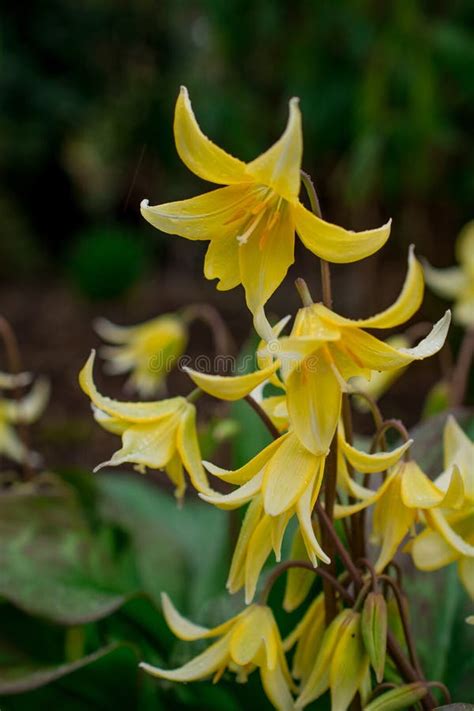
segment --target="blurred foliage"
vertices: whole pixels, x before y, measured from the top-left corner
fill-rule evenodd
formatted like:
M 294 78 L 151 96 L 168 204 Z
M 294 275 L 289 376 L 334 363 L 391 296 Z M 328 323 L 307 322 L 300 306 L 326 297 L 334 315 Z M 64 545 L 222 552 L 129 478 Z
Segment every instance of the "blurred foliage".
M 69 264 L 70 271 L 73 282 L 82 294 L 92 299 L 102 299 L 119 297 L 143 275 L 147 261 L 147 249 L 138 235 L 117 227 L 91 230 L 84 233 L 78 237 L 72 249 Z
M 90 224 L 133 221 L 155 238 L 157 234 L 140 222 L 137 205 L 143 196 L 158 200 L 185 196 L 197 182 L 181 165 L 172 143 L 172 112 L 179 85 L 187 83 L 203 128 L 219 143 L 245 159 L 252 158 L 281 133 L 289 96 L 300 95 L 304 118 L 305 168 L 314 174 L 327 215 L 358 226 L 378 222 L 381 216 L 394 215 L 402 248 L 416 236 L 419 249 L 428 253 L 448 242 L 446 261 L 451 258 L 449 239 L 471 215 L 473 146 L 468 133 L 472 124 L 474 44 L 472 40 L 474 9 L 469 0 L 455 0 L 450 3 L 405 2 L 380 4 L 372 0 L 295 0 L 292 4 L 270 0 L 141 0 L 119 3 L 108 0 L 51 0 L 31 5 L 27 14 L 20 3 L 8 3 L 3 9 L 0 33 L 0 164 L 4 177 L 0 198 L 3 207 L 1 262 L 23 262 L 33 257 L 2 251 L 15 239 L 21 224 L 23 242 L 35 253 L 34 238 L 51 254 L 59 253 L 75 233 Z

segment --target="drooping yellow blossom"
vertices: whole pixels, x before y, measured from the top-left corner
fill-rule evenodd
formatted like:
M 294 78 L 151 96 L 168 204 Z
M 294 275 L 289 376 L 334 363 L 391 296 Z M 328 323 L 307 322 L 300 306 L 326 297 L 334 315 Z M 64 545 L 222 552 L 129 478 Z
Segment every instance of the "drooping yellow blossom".
M 199 445 L 196 430 L 196 413 L 194 405 L 181 396 L 156 402 L 122 402 L 103 396 L 98 392 L 93 380 L 93 368 L 95 353 L 93 350 L 79 376 L 80 386 L 92 401 L 96 421 L 106 430 L 122 437 L 122 447 L 112 456 L 110 460 L 99 465 L 96 469 L 106 466 L 114 466 L 125 463 L 133 463 L 140 472 L 146 468 L 157 469 L 164 469 L 176 488 L 176 496 L 180 498 L 184 495 L 185 486 L 184 469 L 188 473 L 194 487 L 201 492 L 211 493 L 205 472 L 202 465 Z
M 218 494 L 200 495 L 204 500 L 224 509 L 233 509 L 249 503 L 233 558 L 227 586 L 230 592 L 235 592 L 245 585 L 247 603 L 253 599 L 261 569 L 273 549 L 276 559 L 280 561 L 282 540 L 287 526 L 292 517 L 296 515 L 307 556 L 315 567 L 319 559 L 326 563 L 330 560 L 319 544 L 312 519 L 312 513 L 321 488 L 326 458 L 322 455 L 315 455 L 304 447 L 291 430 L 270 444 L 245 465 L 234 471 L 223 470 L 209 463 L 204 463 L 210 473 L 231 484 L 236 484 L 240 486 L 229 494 Z M 365 468 L 379 471 L 397 462 L 406 449 L 405 445 L 392 452 L 373 455 L 366 455 L 353 448 L 354 457 L 363 456 L 369 461 Z
M 454 562 L 458 563 L 459 576 L 470 596 L 474 599 L 474 445 L 458 425 L 451 415 L 447 421 L 444 431 L 444 471 L 435 481 L 435 485 L 442 491 L 449 490 L 453 480 L 460 477 L 465 495 L 463 500 L 455 502 L 456 506 L 448 505 L 426 512 L 424 518 L 426 527 L 415 539 L 409 547 L 415 564 L 419 569 L 427 571 L 436 570 Z
M 149 397 L 162 391 L 166 376 L 174 366 L 185 350 L 187 339 L 187 330 L 183 319 L 175 314 L 165 314 L 144 323 L 130 327 L 118 326 L 103 318 L 97 319 L 94 325 L 99 337 L 114 345 L 101 347 L 99 353 L 107 362 L 108 373 L 117 374 L 131 372 L 129 383 L 142 397 Z
M 464 485 L 458 470 L 454 469 L 448 488 L 445 492 L 435 485 L 422 471 L 415 461 L 406 461 L 396 464 L 375 492 L 358 484 L 349 477 L 344 462 L 340 462 L 340 480 L 344 481 L 350 494 L 360 500 L 354 504 L 335 506 L 335 519 L 349 516 L 374 504 L 372 535 L 370 540 L 381 547 L 375 566 L 376 572 L 381 572 L 393 558 L 400 544 L 416 523 L 421 511 L 426 516 L 437 516 L 435 509 L 457 507 L 464 501 Z
M 30 392 L 19 400 L 0 397 L 0 454 L 18 463 L 29 462 L 34 463 L 35 455 L 27 449 L 16 431 L 15 426 L 32 423 L 40 417 L 46 406 L 49 398 L 50 390 L 48 380 L 40 378 L 34 384 Z M 15 375 L 0 373 L 0 388 L 6 390 L 24 386 L 31 381 L 31 375 L 24 373 Z
M 398 326 L 412 316 L 422 301 L 424 284 L 421 266 L 410 248 L 408 272 L 402 291 L 393 305 L 377 315 L 366 319 L 352 320 L 338 315 L 321 304 L 314 304 L 299 310 L 290 336 L 278 338 L 278 349 L 272 342 L 267 349 L 267 355 L 272 354 L 281 361 L 283 379 L 286 386 L 288 412 L 291 425 L 301 442 L 316 455 L 327 453 L 339 420 L 341 406 L 342 392 L 350 387 L 346 383 L 355 376 L 370 377 L 372 371 L 392 371 L 437 353 L 444 343 L 450 323 L 449 310 L 432 330 L 415 348 L 396 348 L 376 338 L 362 329 L 382 329 Z
M 441 296 L 455 301 L 453 312 L 455 321 L 468 328 L 474 327 L 474 221 L 470 221 L 462 230 L 457 240 L 456 247 L 456 257 L 460 266 L 443 269 L 436 269 L 425 262 L 425 275 L 427 284 L 437 293 Z
M 369 658 L 363 643 L 361 628 L 361 614 L 346 608 L 334 619 L 325 632 L 312 668 L 311 672 L 305 682 L 295 705 L 295 709 L 302 709 L 318 698 L 329 688 L 331 693 L 331 711 L 346 711 L 357 692 L 364 689 L 369 673 Z
M 271 609 L 266 606 L 255 604 L 249 606 L 240 613 L 222 624 L 210 629 L 195 624 L 185 618 L 176 610 L 167 595 L 163 594 L 162 599 L 163 610 L 167 623 L 177 637 L 185 641 L 220 638 L 203 652 L 179 668 L 172 670 L 162 669 L 143 662 L 140 667 L 157 678 L 180 682 L 189 682 L 213 676 L 214 682 L 218 681 L 226 669 L 235 673 L 240 681 L 246 681 L 248 674 L 258 668 L 265 693 L 274 707 L 280 711 L 293 711 L 294 705 L 290 690 L 293 686 L 283 650 L 281 637 Z
M 294 259 L 294 237 L 296 231 L 307 248 L 320 257 L 329 261 L 343 263 L 356 261 L 376 252 L 389 238 L 390 222 L 378 229 L 355 233 L 324 221 L 306 209 L 299 200 L 302 151 L 301 116 L 297 99 L 290 100 L 288 124 L 282 136 L 271 148 L 251 162 L 245 163 L 222 150 L 203 134 L 195 118 L 186 88 L 182 86 L 176 105 L 174 124 L 175 141 L 178 154 L 190 170 L 203 179 L 226 186 L 191 199 L 149 207 L 147 199 L 142 202 L 142 214 L 151 224 L 164 232 L 195 240 L 210 240 L 203 272 L 208 279 L 218 279 L 218 290 L 229 290 L 242 283 L 245 290 L 247 305 L 253 314 L 257 332 L 267 340 L 271 334 L 262 307 L 282 281 Z
M 366 394 L 373 400 L 377 401 L 385 394 L 404 372 L 407 366 L 403 366 L 397 369 L 382 371 L 372 371 L 370 375 L 370 380 L 360 377 L 356 377 L 350 382 L 350 386 L 356 390 Z M 395 348 L 408 348 L 410 345 L 408 338 L 402 334 L 399 334 L 388 338 L 385 342 L 388 345 Z M 354 402 L 358 410 L 362 412 L 368 412 L 370 408 L 366 400 L 362 397 L 354 397 Z
M 269 445 L 244 466 L 234 471 L 226 471 L 208 463 L 204 463 L 210 473 L 229 483 L 240 485 L 233 493 L 201 495 L 204 500 L 223 509 L 234 509 L 251 502 L 246 514 L 234 554 L 227 585 L 230 592 L 235 592 L 245 585 L 247 604 L 253 599 L 261 569 L 273 548 L 277 560 L 281 560 L 281 544 L 287 526 L 293 515 L 297 516 L 309 559 L 317 566 L 317 558 L 329 562 L 315 535 L 311 517 L 323 480 L 325 457 L 312 455 L 299 441 L 293 432 L 283 435 Z

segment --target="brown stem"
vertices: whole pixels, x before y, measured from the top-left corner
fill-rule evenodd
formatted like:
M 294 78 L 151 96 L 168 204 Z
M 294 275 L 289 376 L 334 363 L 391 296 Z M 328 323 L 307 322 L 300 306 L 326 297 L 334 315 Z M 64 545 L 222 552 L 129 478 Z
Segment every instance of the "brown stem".
M 363 527 L 364 521 L 357 513 L 350 517 L 350 522 L 352 534 L 348 541 L 351 548 L 353 560 L 365 556 L 365 539 Z M 353 429 L 352 416 L 349 397 L 345 392 L 342 396 L 342 418 L 344 429 L 344 433 L 345 439 L 349 444 L 353 444 Z M 346 461 L 349 476 L 352 478 L 354 474 L 354 470 L 350 462 Z M 354 499 L 350 498 L 348 503 L 353 503 Z
M 411 663 L 421 679 L 424 680 L 423 673 L 416 653 L 416 649 L 408 619 L 404 600 L 400 589 L 395 581 L 389 576 L 385 574 L 379 575 L 379 580 L 384 582 L 389 585 L 395 597 L 397 604 L 410 659 Z
M 301 171 L 301 178 L 309 199 L 312 212 L 322 220 L 322 213 L 318 196 L 314 184 L 310 175 L 303 171 Z M 329 263 L 326 260 L 320 259 L 321 275 L 323 302 L 325 306 L 330 309 L 332 308 L 332 301 L 331 278 Z
M 470 371 L 471 363 L 474 357 L 474 328 L 470 328 L 465 334 L 458 354 L 451 381 L 450 403 L 451 407 L 459 407 L 464 401 Z
M 404 425 L 400 420 L 394 419 L 389 419 L 384 421 L 382 425 L 378 429 L 374 438 L 373 446 L 371 451 L 375 451 L 381 441 L 387 430 L 392 429 L 398 431 L 404 441 L 406 442 L 410 440 L 410 436 L 407 430 Z M 404 458 L 407 459 L 409 455 L 408 456 L 408 450 L 404 453 Z
M 432 687 L 434 688 L 438 688 L 442 693 L 444 697 L 447 704 L 449 704 L 452 702 L 452 698 L 450 693 L 449 690 L 444 683 L 437 681 L 431 681 L 427 683 L 428 688 Z
M 315 508 L 320 524 L 322 530 L 326 530 L 329 538 L 330 538 L 342 561 L 347 570 L 356 584 L 359 589 L 363 583 L 361 574 L 353 562 L 348 552 L 340 540 L 332 522 L 329 518 L 325 510 L 318 501 Z
M 301 560 L 291 560 L 278 564 L 270 573 L 261 594 L 259 602 L 263 605 L 267 604 L 267 601 L 272 588 L 279 576 L 289 569 L 294 568 L 299 568 L 306 569 L 313 573 L 322 577 L 324 582 L 330 584 L 333 589 L 339 593 L 342 598 L 352 605 L 354 601 L 352 596 L 334 576 L 330 574 L 327 570 L 320 567 L 315 568 L 310 562 Z
M 377 575 L 373 565 L 367 558 L 362 558 L 357 561 L 357 564 L 365 567 L 369 572 L 371 577 L 372 587 L 374 592 L 378 592 L 378 584 Z
M 398 642 L 390 629 L 387 629 L 387 649 L 399 671 L 406 681 L 411 682 L 419 682 L 420 680 L 416 672 L 406 658 Z M 426 711 L 432 711 L 435 707 L 435 701 L 428 695 L 420 699 L 420 703 Z
M 331 562 L 327 564 L 326 569 L 334 575 L 336 570 L 334 556 L 335 549 L 336 545 L 335 540 L 341 545 L 336 531 L 333 537 L 329 530 L 332 526 L 336 496 L 337 472 L 337 434 L 333 439 L 329 453 L 326 458 L 324 475 L 325 479 L 325 488 L 324 513 L 322 519 L 318 510 L 318 516 L 320 520 L 324 520 L 324 524 L 321 528 L 323 547 L 331 560 Z M 323 586 L 325 601 L 325 608 L 326 626 L 337 616 L 337 607 L 333 589 L 325 580 Z M 319 508 L 323 511 L 322 507 Z
M 235 351 L 233 340 L 228 328 L 218 311 L 212 306 L 203 302 L 202 304 L 194 304 L 184 309 L 182 313 L 183 318 L 188 324 L 196 320 L 200 320 L 207 324 L 211 330 L 214 341 L 215 350 L 218 355 L 226 355 Z
M 247 395 L 244 399 L 252 408 L 256 412 L 267 428 L 271 434 L 275 439 L 279 438 L 281 434 L 276 427 L 270 418 L 260 405 L 251 395 Z

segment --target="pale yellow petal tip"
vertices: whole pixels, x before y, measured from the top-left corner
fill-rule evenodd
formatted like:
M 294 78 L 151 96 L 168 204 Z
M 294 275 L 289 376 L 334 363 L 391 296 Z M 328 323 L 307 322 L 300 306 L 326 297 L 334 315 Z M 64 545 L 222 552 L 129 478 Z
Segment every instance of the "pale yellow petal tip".
M 143 198 L 140 204 L 140 209 L 143 210 L 149 208 L 149 199 Z
M 157 677 L 161 676 L 161 671 L 160 669 L 149 664 L 144 662 L 140 662 L 142 663 L 139 663 L 139 668 L 148 673 L 152 675 Z

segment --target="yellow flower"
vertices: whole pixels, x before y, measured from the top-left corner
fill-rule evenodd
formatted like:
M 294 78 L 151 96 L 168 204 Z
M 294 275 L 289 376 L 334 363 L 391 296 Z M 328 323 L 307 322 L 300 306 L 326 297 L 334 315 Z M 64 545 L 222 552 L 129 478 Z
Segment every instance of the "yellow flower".
M 345 609 L 334 619 L 325 632 L 311 672 L 305 682 L 295 705 L 295 709 L 302 709 L 321 696 L 329 688 L 331 692 L 331 711 L 346 711 L 355 695 L 358 691 L 363 689 L 369 674 L 369 658 L 363 643 L 361 628 L 361 617 L 360 613 Z
M 419 569 L 427 571 L 435 570 L 457 561 L 459 576 L 470 596 L 474 599 L 474 445 L 451 415 L 447 421 L 444 431 L 444 472 L 433 482 L 440 491 L 448 491 L 453 485 L 453 481 L 461 480 L 464 497 L 459 496 L 457 501 L 449 501 L 435 510 L 427 511 L 424 516 L 427 526 L 423 532 L 417 536 L 410 546 L 414 562 Z
M 100 355 L 108 361 L 107 366 L 108 372 L 114 374 L 131 372 L 129 383 L 141 396 L 148 397 L 162 391 L 166 376 L 175 365 L 179 357 L 183 354 L 187 340 L 187 332 L 184 322 L 179 316 L 172 314 L 165 314 L 139 325 L 128 327 L 118 326 L 103 318 L 97 319 L 94 325 L 99 336 L 114 346 L 104 346 L 100 351 Z
M 339 420 L 342 392 L 349 389 L 348 381 L 355 376 L 370 377 L 372 371 L 394 371 L 414 361 L 424 359 L 439 351 L 444 343 L 450 323 L 449 310 L 427 336 L 414 348 L 396 348 L 378 339 L 366 332 L 365 328 L 382 329 L 397 326 L 410 318 L 420 305 L 423 295 L 423 276 L 421 267 L 410 248 L 408 273 L 402 290 L 396 302 L 384 311 L 368 319 L 352 320 L 338 315 L 321 304 L 314 304 L 299 310 L 290 336 L 278 338 L 278 348 L 271 342 L 265 353 L 275 355 L 281 362 L 283 379 L 286 385 L 288 410 L 290 423 L 301 442 L 316 455 L 327 453 Z
M 343 467 L 339 474 L 350 494 L 356 498 L 360 499 L 358 503 L 346 505 L 335 505 L 335 519 L 349 516 L 374 504 L 373 523 L 371 540 L 380 547 L 379 555 L 374 567 L 380 573 L 393 558 L 400 544 L 414 526 L 421 510 L 426 517 L 437 517 L 436 508 L 459 507 L 464 500 L 464 487 L 462 479 L 457 469 L 453 470 L 453 475 L 446 491 L 442 490 L 428 478 L 414 461 L 399 462 L 389 473 L 376 492 L 361 486 L 349 478 L 347 470 Z M 356 465 L 354 466 L 360 471 L 365 471 Z
M 460 266 L 443 269 L 436 269 L 425 262 L 425 273 L 426 281 L 433 290 L 441 296 L 456 301 L 453 311 L 455 320 L 460 324 L 469 328 L 474 327 L 474 220 L 465 226 L 459 235 L 456 246 L 456 255 Z
M 151 224 L 164 232 L 195 240 L 210 240 L 203 269 L 207 279 L 219 279 L 218 290 L 229 290 L 242 283 L 245 290 L 247 304 L 254 317 L 256 329 L 262 337 L 269 339 L 270 328 L 263 311 L 263 306 L 283 280 L 289 267 L 294 262 L 294 236 L 296 231 L 307 248 L 321 258 L 334 262 L 353 262 L 376 252 L 389 238 L 390 222 L 378 229 L 355 233 L 324 221 L 307 210 L 299 201 L 302 148 L 301 116 L 297 99 L 290 100 L 288 124 L 281 138 L 263 154 L 247 164 L 223 151 L 203 134 L 196 121 L 186 88 L 182 86 L 176 105 L 174 127 L 176 147 L 179 155 L 188 168 L 204 180 L 226 186 L 194 198 L 150 207 L 147 200 L 142 201 L 142 214 Z
M 50 390 L 48 381 L 44 379 L 38 379 L 28 394 L 19 400 L 13 399 L 0 398 L 0 455 L 4 455 L 15 462 L 20 463 L 27 461 L 34 462 L 35 455 L 27 449 L 15 430 L 15 426 L 32 423 L 37 420 L 43 412 L 48 402 Z M 0 373 L 0 388 L 7 390 L 25 386 L 31 379 L 30 375 L 25 373 L 15 375 Z
M 474 599 L 474 510 L 472 506 L 470 511 L 452 512 L 448 515 L 444 515 L 442 520 L 446 526 L 449 526 L 449 533 L 447 538 L 443 529 L 427 528 L 414 539 L 409 548 L 411 552 L 415 566 L 419 569 L 425 571 L 434 571 L 457 561 L 459 577 L 471 598 Z M 459 545 L 454 546 L 447 543 L 455 537 Z M 460 551 L 459 547 L 463 549 L 468 555 Z
M 370 375 L 370 380 L 360 377 L 354 378 L 350 383 L 351 387 L 364 393 L 374 400 L 377 401 L 384 395 L 405 371 L 406 366 L 399 367 L 401 368 L 385 371 L 372 371 Z M 410 344 L 408 338 L 403 335 L 395 335 L 388 338 L 385 342 L 390 346 L 396 348 L 408 348 Z M 354 402 L 358 410 L 362 412 L 368 412 L 370 408 L 366 400 L 362 397 L 355 397 Z
M 175 609 L 167 595 L 163 594 L 162 601 L 164 616 L 169 626 L 176 636 L 187 641 L 202 639 L 220 638 L 203 652 L 180 668 L 172 670 L 163 669 L 144 663 L 139 666 L 150 674 L 161 679 L 182 682 L 189 682 L 213 676 L 216 683 L 227 668 L 236 673 L 239 680 L 244 681 L 255 668 L 259 668 L 263 688 L 272 705 L 280 711 L 293 711 L 294 705 L 290 691 L 293 685 L 284 654 L 281 637 L 271 609 L 266 606 L 254 604 L 249 606 L 242 612 L 220 625 L 210 629 L 194 624 L 185 618 Z
M 156 402 L 122 402 L 103 396 L 97 391 L 93 379 L 93 368 L 95 353 L 93 350 L 79 376 L 79 381 L 82 389 L 91 400 L 94 407 L 94 417 L 103 428 L 122 437 L 122 447 L 114 454 L 110 460 L 99 465 L 96 469 L 109 465 L 113 466 L 125 463 L 133 463 L 140 472 L 147 468 L 164 469 L 176 488 L 176 496 L 180 498 L 184 495 L 185 486 L 184 469 L 189 475 L 193 486 L 200 492 L 211 492 L 206 475 L 202 466 L 195 421 L 196 415 L 195 407 L 182 396 Z
M 323 641 L 325 629 L 325 617 L 324 598 L 323 594 L 319 594 L 311 603 L 300 621 L 291 633 L 284 641 L 283 645 L 286 653 L 296 645 L 292 666 L 292 673 L 293 677 L 301 682 L 304 687 L 313 670 L 316 658 L 321 647 Z
M 261 570 L 273 548 L 277 561 L 281 559 L 282 540 L 290 519 L 296 514 L 309 559 L 316 567 L 318 558 L 326 562 L 330 562 L 315 536 L 311 515 L 320 490 L 324 472 L 325 457 L 312 455 L 298 440 L 294 433 L 290 432 L 275 440 L 241 468 L 234 471 L 223 470 L 209 463 L 204 463 L 210 473 L 231 484 L 238 484 L 239 488 L 228 494 L 201 494 L 202 499 L 224 509 L 234 509 L 251 502 L 246 513 L 233 558 L 227 586 L 231 594 L 245 585 L 247 604 L 253 599 Z

